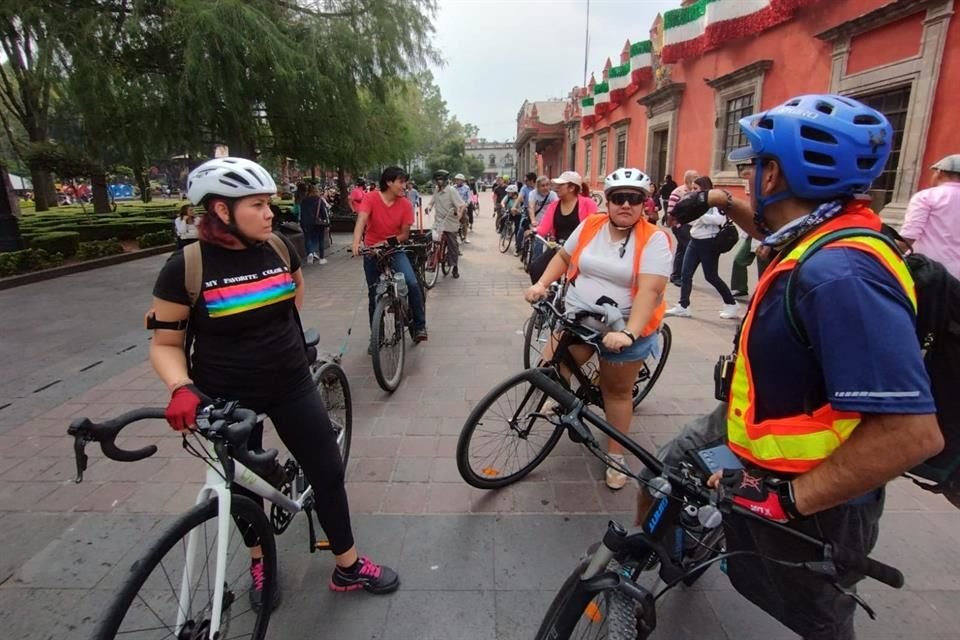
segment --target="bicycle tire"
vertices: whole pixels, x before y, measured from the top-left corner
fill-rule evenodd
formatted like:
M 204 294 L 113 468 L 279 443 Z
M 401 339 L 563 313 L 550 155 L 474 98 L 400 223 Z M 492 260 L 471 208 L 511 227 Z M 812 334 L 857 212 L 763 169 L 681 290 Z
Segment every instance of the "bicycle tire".
M 458 230 L 458 237 L 460 238 L 461 242 L 465 242 L 467 237 L 467 229 L 465 225 L 461 224 Z
M 514 228 L 512 221 L 506 219 L 500 229 L 500 233 L 499 248 L 501 253 L 507 253 L 509 250 L 514 238 Z
M 177 600 L 180 587 L 180 575 L 171 576 L 162 563 L 163 558 L 181 541 L 186 549 L 185 539 L 192 530 L 210 520 L 217 521 L 218 511 L 217 499 L 213 497 L 206 502 L 198 504 L 175 520 L 159 537 L 143 557 L 135 561 L 130 568 L 130 573 L 92 635 L 95 640 L 113 640 L 119 634 L 124 637 L 131 637 L 126 633 L 138 633 L 137 637 L 142 638 L 145 629 L 135 629 L 128 632 L 121 631 L 121 626 L 138 596 L 157 619 L 163 622 L 140 592 L 158 564 L 162 569 L 171 588 L 172 602 L 172 618 L 167 626 L 168 633 L 175 625 L 178 607 Z M 252 528 L 259 539 L 263 555 L 265 574 L 264 600 L 268 603 L 272 597 L 272 589 L 277 588 L 277 559 L 274 533 L 261 507 L 245 496 L 233 495 L 231 499 L 231 515 L 241 519 Z M 234 637 L 248 637 L 252 640 L 261 640 L 265 637 L 273 607 L 263 606 L 257 611 L 249 610 L 257 615 L 250 636 L 229 636 Z M 231 604 L 239 603 L 241 607 L 248 606 L 246 593 L 241 601 L 234 595 Z M 243 540 L 238 531 L 235 533 L 243 549 Z M 202 581 L 198 579 L 196 598 Z M 152 602 L 157 600 L 148 593 Z M 247 614 L 243 612 L 237 618 Z M 173 635 L 171 631 L 165 637 Z M 221 637 L 224 631 L 221 627 Z
M 342 367 L 334 362 L 327 362 L 320 367 L 314 375 L 314 382 L 318 386 L 333 427 L 336 433 L 344 469 L 348 463 L 352 438 L 352 399 L 348 379 Z M 336 397 L 335 388 L 340 388 L 340 401 Z
M 568 640 L 584 619 L 587 621 L 587 630 L 593 625 L 597 635 L 582 633 L 576 636 L 577 640 L 589 638 L 596 640 L 638 640 L 638 634 L 634 603 L 627 595 L 615 590 L 603 591 L 591 594 L 580 587 L 580 579 L 588 564 L 589 560 L 583 560 L 565 580 L 546 613 L 534 640 Z M 606 613 L 595 601 L 600 598 L 605 598 Z
M 384 390 L 391 393 L 396 390 L 402 380 L 405 358 L 405 325 L 399 301 L 386 294 L 379 299 L 374 311 L 371 335 L 371 350 L 374 374 L 379 386 Z M 387 369 L 382 347 L 387 339 L 385 322 L 391 324 L 393 332 L 388 341 L 397 349 L 396 363 L 392 372 Z
M 517 410 L 541 411 L 548 396 L 533 384 L 530 379 L 541 370 L 533 369 L 524 371 L 505 380 L 485 395 L 469 414 L 459 436 L 456 455 L 458 469 L 465 482 L 474 487 L 487 490 L 502 488 L 520 480 L 536 468 L 550 453 L 556 445 L 563 433 L 563 427 L 552 425 L 544 419 L 533 417 L 533 421 L 539 420 L 552 431 L 548 434 L 538 431 L 538 437 L 545 438 L 538 451 L 533 447 L 534 454 L 530 460 L 515 471 L 504 474 L 499 465 L 492 466 L 500 461 L 500 454 L 476 472 L 471 461 L 471 446 L 479 426 L 484 425 L 484 418 L 489 410 L 494 409 L 501 397 L 506 397 L 512 388 L 522 385 L 528 386 L 523 392 L 522 404 Z M 531 422 L 528 426 L 528 434 L 523 436 L 516 434 L 516 440 L 530 442 L 529 435 L 535 423 Z M 509 430 L 517 432 L 504 415 L 499 418 L 507 425 Z M 514 458 L 519 459 L 519 443 L 513 449 Z M 509 453 L 503 462 L 509 462 L 510 458 Z
M 550 334 L 550 329 L 544 323 L 544 314 L 535 309 L 525 324 L 524 329 L 524 342 L 523 363 L 524 369 L 528 369 L 540 366 L 540 357 L 544 348 L 535 349 L 534 346 L 540 344 L 541 337 L 545 331 L 548 337 Z M 534 352 L 537 357 L 534 362 Z M 533 342 L 536 338 L 537 342 Z
M 633 395 L 633 407 L 635 408 L 647 397 L 659 378 L 667 362 L 672 345 L 672 332 L 668 324 L 663 324 L 659 332 L 663 340 L 661 347 L 661 353 L 652 373 L 644 366 L 638 374 L 638 379 L 634 386 Z M 645 378 L 645 372 L 649 375 Z
M 425 281 L 426 288 L 431 289 L 436 285 L 439 279 L 439 263 L 445 259 L 442 250 L 438 248 L 433 251 L 433 269 L 428 271 L 429 275 Z
M 441 270 L 444 277 L 448 275 L 451 269 L 448 261 L 445 257 L 441 264 Z

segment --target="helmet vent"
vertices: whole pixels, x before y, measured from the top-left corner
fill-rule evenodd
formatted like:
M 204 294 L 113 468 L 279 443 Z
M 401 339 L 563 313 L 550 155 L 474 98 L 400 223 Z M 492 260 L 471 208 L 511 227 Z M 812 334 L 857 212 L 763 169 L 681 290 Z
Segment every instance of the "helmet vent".
M 804 158 L 806 162 L 821 166 L 827 166 L 831 167 L 836 166 L 836 161 L 832 156 L 814 151 L 804 151 Z
M 245 178 L 239 174 L 235 172 L 231 171 L 224 174 L 223 177 L 224 178 L 235 181 L 237 183 L 244 186 L 250 186 L 250 182 Z M 235 184 L 230 186 L 236 186 Z
M 755 124 L 759 128 L 771 130 L 774 128 L 774 121 L 770 118 L 762 118 Z
M 828 103 L 824 102 L 818 102 L 816 105 L 816 110 L 823 114 L 830 115 L 834 112 L 834 107 Z
M 831 134 L 825 131 L 809 126 L 801 126 L 800 132 L 802 137 L 806 139 L 828 144 L 837 145 L 837 139 Z
M 837 179 L 831 177 L 819 176 L 809 176 L 808 181 L 811 185 L 819 187 L 828 187 L 836 183 Z
M 857 161 L 857 165 L 860 170 L 868 171 L 874 168 L 878 162 L 878 158 L 870 156 L 864 157 L 858 157 Z
M 871 114 L 861 114 L 854 117 L 853 122 L 858 125 L 880 125 L 881 123 L 879 119 L 875 116 Z
M 785 106 L 789 106 L 794 107 L 799 105 L 801 101 L 798 97 L 794 99 L 789 101 L 785 103 Z

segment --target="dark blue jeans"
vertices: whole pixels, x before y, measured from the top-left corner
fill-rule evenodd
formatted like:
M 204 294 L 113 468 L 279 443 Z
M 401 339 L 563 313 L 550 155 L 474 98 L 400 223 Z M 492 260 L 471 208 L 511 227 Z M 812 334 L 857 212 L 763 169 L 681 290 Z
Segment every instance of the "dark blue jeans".
M 721 296 L 725 304 L 732 305 L 735 301 L 730 290 L 718 273 L 719 253 L 714 247 L 712 239 L 699 239 L 691 238 L 687 246 L 683 259 L 681 293 L 679 304 L 685 308 L 689 307 L 692 287 L 692 280 L 698 266 L 702 266 L 705 279 L 714 287 Z
M 530 228 L 530 221 L 529 216 L 524 213 L 520 215 L 519 224 L 517 224 L 516 235 L 516 241 L 515 250 L 519 253 L 522 247 L 525 231 Z
M 411 309 L 413 315 L 414 331 L 424 330 L 426 326 L 424 302 L 422 292 L 411 263 L 406 253 L 398 253 L 391 257 L 394 270 L 403 274 L 408 288 L 408 296 Z M 376 301 L 376 284 L 379 279 L 380 272 L 376 259 L 370 256 L 364 256 L 364 268 L 369 297 L 369 306 L 368 311 L 371 325 Z
M 325 227 L 317 225 L 311 226 L 301 226 L 304 236 L 305 250 L 307 254 L 315 253 L 322 259 L 324 256 L 324 245 Z

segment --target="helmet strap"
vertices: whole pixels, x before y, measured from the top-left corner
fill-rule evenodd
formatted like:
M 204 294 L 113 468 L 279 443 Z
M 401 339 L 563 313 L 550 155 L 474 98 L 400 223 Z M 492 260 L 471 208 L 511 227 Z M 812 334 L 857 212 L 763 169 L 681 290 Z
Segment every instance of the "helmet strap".
M 254 246 L 255 242 L 252 242 L 241 233 L 235 221 L 234 209 L 236 201 L 235 199 L 222 199 L 228 209 L 228 221 L 226 225 L 228 231 L 247 248 Z
M 763 158 L 756 158 L 754 170 L 754 195 L 757 205 L 754 216 L 754 222 L 757 228 L 766 235 L 773 233 L 766 223 L 765 215 L 766 207 L 786 199 L 793 196 L 788 189 L 766 197 L 762 196 L 762 182 L 763 162 Z

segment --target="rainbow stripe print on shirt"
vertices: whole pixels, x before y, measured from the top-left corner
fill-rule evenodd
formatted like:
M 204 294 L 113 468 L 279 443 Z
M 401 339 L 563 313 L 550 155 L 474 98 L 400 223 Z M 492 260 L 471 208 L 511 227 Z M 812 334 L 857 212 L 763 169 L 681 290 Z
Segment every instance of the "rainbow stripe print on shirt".
M 225 286 L 203 291 L 204 300 L 207 308 L 209 317 L 216 318 L 238 314 L 264 307 L 294 298 L 296 286 L 289 273 L 284 272 L 253 282 L 247 282 Z

